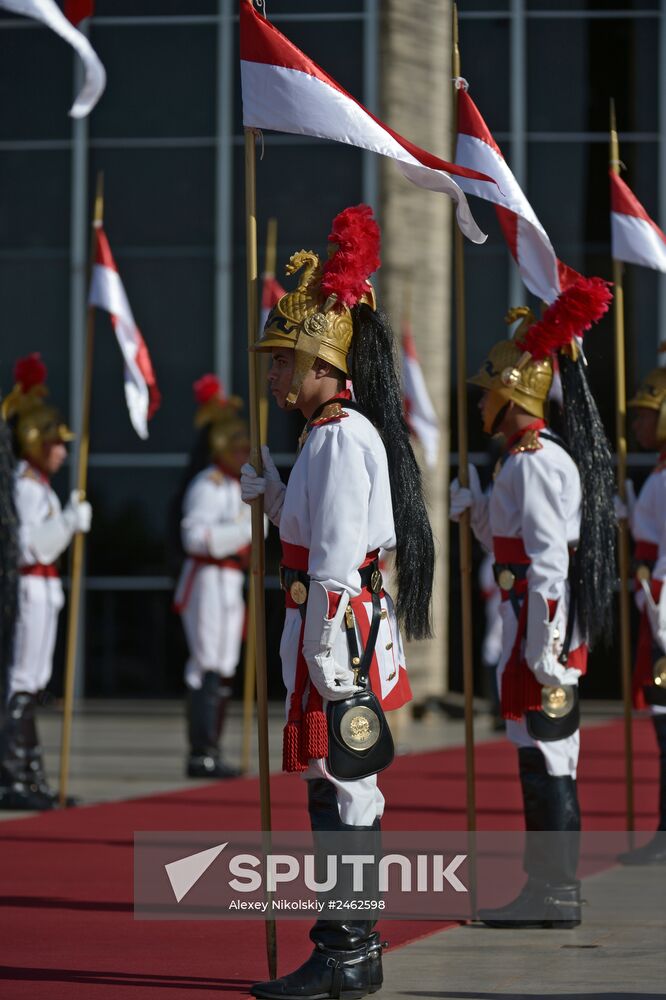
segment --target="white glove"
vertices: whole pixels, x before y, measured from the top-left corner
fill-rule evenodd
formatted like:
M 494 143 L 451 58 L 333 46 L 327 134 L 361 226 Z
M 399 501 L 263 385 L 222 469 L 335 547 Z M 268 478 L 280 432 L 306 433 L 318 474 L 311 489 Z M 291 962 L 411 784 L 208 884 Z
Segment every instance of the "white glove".
M 481 489 L 478 473 L 474 465 L 468 465 L 468 472 L 469 488 L 462 487 L 457 477 L 450 483 L 450 505 L 449 516 L 452 521 L 458 522 L 464 511 L 473 507 L 484 500 L 483 493 Z
M 361 690 L 360 686 L 354 684 L 353 673 L 350 667 L 342 664 L 341 649 L 347 646 L 346 637 L 341 634 L 342 620 L 349 601 L 349 595 L 343 591 L 335 616 L 331 619 L 327 618 L 328 610 L 328 592 L 319 582 L 311 581 L 309 591 L 303 638 L 303 654 L 307 664 L 311 681 L 324 699 L 334 701 L 342 700 Z
M 92 507 L 88 501 L 79 499 L 80 495 L 78 490 L 73 490 L 67 505 L 63 511 L 63 518 L 69 529 L 72 534 L 79 532 L 84 533 L 89 533 L 92 519 Z
M 614 509 L 616 521 L 627 520 L 631 523 L 636 501 L 635 489 L 632 480 L 625 480 L 625 493 L 626 501 L 622 500 L 619 495 L 614 495 Z
M 263 476 L 259 476 L 253 466 L 249 463 L 243 464 L 240 478 L 242 500 L 249 504 L 263 494 L 266 514 L 275 525 L 279 524 L 286 488 L 273 461 L 268 446 L 262 446 L 261 450 L 263 465 Z
M 528 600 L 527 629 L 525 648 L 525 658 L 537 681 L 542 685 L 551 686 L 577 684 L 581 672 L 572 668 L 568 668 L 557 661 L 563 646 L 565 624 L 556 611 L 554 619 L 550 622 L 548 604 L 541 594 L 530 591 Z

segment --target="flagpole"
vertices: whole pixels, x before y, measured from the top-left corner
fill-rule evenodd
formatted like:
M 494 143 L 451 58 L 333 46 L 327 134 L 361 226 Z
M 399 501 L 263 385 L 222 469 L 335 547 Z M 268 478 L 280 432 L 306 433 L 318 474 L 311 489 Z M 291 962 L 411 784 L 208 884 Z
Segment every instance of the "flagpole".
M 473 714 L 473 635 L 471 579 L 472 571 L 472 551 L 469 510 L 465 510 L 459 520 L 460 572 L 462 618 L 463 685 L 464 695 L 466 784 L 467 798 L 467 830 L 474 831 L 476 827 L 474 729 Z M 458 475 L 460 486 L 468 489 L 467 384 L 465 292 L 463 234 L 454 219 L 453 228 L 455 281 L 457 380 L 457 410 L 459 469 Z M 454 152 L 457 136 L 457 86 L 455 81 L 461 76 L 461 64 L 459 44 L 457 4 L 453 3 L 452 48 L 452 66 L 454 82 L 453 99 L 453 134 Z
M 243 727 L 241 767 L 244 774 L 249 770 L 251 750 L 251 732 L 255 695 L 255 637 L 252 629 L 248 628 L 245 649 L 243 707 Z M 265 253 L 264 270 L 264 278 L 273 278 L 275 274 L 277 250 L 277 219 L 273 217 L 268 219 Z M 260 393 L 259 407 L 260 411 L 260 439 L 262 444 L 267 442 L 268 404 L 265 388 L 265 354 L 260 354 L 258 360 L 260 385 L 263 389 Z M 252 593 L 250 595 L 248 613 L 248 621 L 253 621 Z
M 64 700 L 59 783 L 59 803 L 62 808 L 66 805 L 69 767 L 80 613 L 84 548 L 84 534 L 76 531 L 72 543 L 66 650 L 66 660 L 64 684 Z M 94 307 L 88 305 L 85 357 L 81 412 L 81 425 L 78 451 L 77 488 L 80 500 L 86 496 L 90 427 L 90 410 L 95 314 Z M 104 205 L 103 186 L 103 172 L 98 172 L 97 179 L 90 248 L 90 274 L 94 262 L 96 243 L 96 230 L 102 226 Z
M 264 834 L 271 834 L 271 818 L 268 725 L 268 711 L 264 585 L 265 569 L 263 497 L 259 497 L 251 504 L 252 518 L 252 545 L 250 575 L 250 603 L 254 617 L 249 626 L 255 636 L 255 647 L 261 824 Z M 255 132 L 247 127 L 244 131 L 245 161 L 247 304 L 247 325 L 250 429 L 251 448 L 250 461 L 260 476 L 263 470 L 260 445 L 260 404 L 259 369 L 256 352 L 252 349 L 256 343 L 258 322 L 258 290 Z M 277 946 L 275 920 L 265 919 L 269 978 L 277 978 Z M 256 9 L 264 16 L 263 0 L 253 0 Z
M 620 586 L 620 638 L 622 693 L 623 692 L 627 830 L 634 831 L 634 803 L 631 656 L 629 590 L 629 543 L 627 518 L 618 519 L 618 547 Z M 621 500 L 626 503 L 627 497 L 625 488 L 627 465 L 625 357 L 624 303 L 623 288 L 623 263 L 613 257 L 615 353 L 617 488 Z M 610 168 L 616 175 L 620 174 L 620 158 L 614 100 L 610 101 Z

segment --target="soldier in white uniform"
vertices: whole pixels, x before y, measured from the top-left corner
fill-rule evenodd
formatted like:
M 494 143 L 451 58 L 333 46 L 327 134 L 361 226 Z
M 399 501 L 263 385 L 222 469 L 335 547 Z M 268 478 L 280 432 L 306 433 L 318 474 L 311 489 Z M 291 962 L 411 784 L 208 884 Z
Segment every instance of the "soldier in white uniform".
M 15 453 L 19 459 L 15 475 L 15 502 L 19 525 L 19 612 L 6 681 L 7 713 L 3 736 L 2 762 L 0 776 L 0 807 L 12 809 L 49 809 L 55 806 L 55 796 L 48 787 L 35 721 L 36 706 L 50 679 L 59 612 L 64 604 L 63 590 L 56 562 L 68 546 L 75 532 L 89 532 L 92 514 L 90 505 L 73 492 L 63 511 L 58 497 L 51 487 L 50 479 L 60 468 L 66 456 L 66 444 L 73 437 L 55 409 L 44 401 L 46 369 L 37 354 L 19 360 L 15 369 L 16 386 L 3 402 L 3 412 L 12 430 Z
M 507 322 L 525 317 L 513 340 L 498 342 L 471 383 L 485 390 L 480 405 L 486 433 L 504 435 L 507 449 L 497 465 L 491 497 L 482 495 L 475 469 L 470 468 L 470 489 L 461 489 L 456 479 L 451 488 L 451 516 L 456 519 L 470 506 L 472 528 L 486 549 L 494 553 L 496 575 L 502 594 L 503 649 L 498 668 L 498 682 L 508 738 L 517 746 L 527 831 L 559 831 L 567 834 L 551 858 L 543 839 L 528 836 L 524 865 L 529 880 L 516 900 L 504 907 L 479 912 L 489 926 L 576 926 L 580 921 L 580 886 L 576 875 L 580 818 L 576 787 L 579 745 L 577 684 L 586 669 L 588 647 L 608 626 L 615 578 L 612 462 L 599 417 L 585 380 L 576 335 L 588 327 L 577 310 L 574 323 L 565 322 L 571 294 L 580 306 L 590 288 L 589 318 L 594 320 L 606 311 L 609 294 L 602 283 L 593 279 L 563 294 L 538 323 L 527 309 L 511 310 Z M 553 378 L 553 357 L 557 357 L 564 393 L 563 411 L 567 440 L 551 432 L 546 420 L 546 405 Z
M 634 495 L 633 485 L 628 482 L 629 522 L 635 545 L 634 558 L 636 569 L 636 600 L 641 613 L 634 674 L 634 704 L 637 709 L 649 706 L 656 735 L 660 764 L 659 791 L 659 818 L 656 836 L 643 846 L 621 854 L 619 860 L 625 864 L 647 864 L 666 861 L 666 658 L 666 588 L 662 585 L 666 575 L 666 369 L 658 368 L 649 373 L 635 396 L 627 405 L 633 410 L 633 429 L 639 445 L 646 450 L 659 452 L 657 464 L 645 482 L 637 499 L 632 503 Z
M 243 497 L 249 502 L 264 492 L 266 513 L 279 528 L 283 552 L 282 576 L 287 608 L 280 649 L 287 700 L 283 769 L 301 773 L 308 783 L 308 807 L 313 831 L 376 831 L 385 806 L 375 773 L 349 781 L 333 777 L 329 766 L 326 706 L 357 692 L 354 667 L 371 655 L 370 684 L 385 710 L 398 708 L 411 698 L 398 620 L 410 638 L 429 635 L 434 547 L 418 472 L 402 413 L 400 384 L 394 367 L 392 337 L 384 317 L 375 310 L 374 294 L 367 278 L 379 265 L 379 231 L 367 205 L 342 211 L 332 224 L 328 262 L 322 265 L 316 253 L 303 251 L 292 256 L 286 273 L 302 272 L 297 289 L 284 295 L 268 318 L 258 349 L 272 352 L 269 386 L 280 408 L 298 408 L 307 420 L 298 457 L 285 488 L 266 449 L 261 479 L 249 464 L 242 472 Z M 256 997 L 360 997 L 381 987 L 381 946 L 372 921 L 351 918 L 345 921 L 319 920 L 309 933 L 316 949 L 300 969 L 274 982 L 256 984 L 251 991 Z M 383 588 L 377 563 L 380 548 L 396 551 L 397 609 Z M 355 400 L 345 387 L 348 375 L 353 381 Z
M 230 778 L 238 776 L 239 770 L 221 760 L 220 745 L 227 705 L 232 694 L 233 682 L 240 656 L 245 616 L 243 589 L 251 536 L 251 512 L 241 499 L 240 470 L 250 451 L 246 425 L 239 415 L 241 401 L 235 397 L 226 398 L 217 376 L 207 374 L 195 383 L 194 390 L 199 407 L 194 421 L 200 435 L 178 504 L 180 543 L 185 557 L 174 600 L 174 607 L 181 615 L 190 653 L 185 670 L 189 745 L 186 773 L 190 777 Z
M 5 420 L 0 418 L 0 680 L 4 684 L 10 659 L 13 651 L 13 641 L 18 601 L 18 525 L 14 495 L 15 456 L 13 452 L 10 432 Z

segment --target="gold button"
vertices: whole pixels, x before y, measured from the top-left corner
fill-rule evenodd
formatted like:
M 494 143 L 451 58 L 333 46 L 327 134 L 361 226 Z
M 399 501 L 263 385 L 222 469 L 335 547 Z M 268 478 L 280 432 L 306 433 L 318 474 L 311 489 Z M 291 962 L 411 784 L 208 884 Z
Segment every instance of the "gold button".
M 307 590 L 304 584 L 300 581 L 296 581 L 290 585 L 290 595 L 295 604 L 299 605 L 299 606 L 305 603 L 307 599 Z
M 645 580 L 646 581 L 650 580 L 651 576 L 651 572 L 649 566 L 642 564 L 637 567 L 635 574 L 637 580 L 641 581 Z
M 388 650 L 392 649 L 393 645 L 393 642 L 388 642 L 390 643 L 386 644 L 386 650 Z
M 388 618 L 388 613 L 386 609 L 382 609 L 380 615 L 380 619 L 384 620 Z
M 360 658 L 358 657 L 353 657 L 352 659 L 352 663 L 354 666 L 358 666 L 360 663 Z
M 513 588 L 516 579 L 514 574 L 512 571 L 505 568 L 499 573 L 498 580 L 499 585 L 502 590 L 509 591 Z
M 394 670 L 388 677 L 387 679 L 390 681 L 394 679 L 396 675 L 396 670 Z

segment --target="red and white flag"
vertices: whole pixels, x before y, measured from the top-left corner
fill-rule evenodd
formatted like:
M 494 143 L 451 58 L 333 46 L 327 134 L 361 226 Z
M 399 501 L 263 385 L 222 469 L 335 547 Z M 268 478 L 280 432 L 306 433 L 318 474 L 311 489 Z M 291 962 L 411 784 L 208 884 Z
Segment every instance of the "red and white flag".
M 124 360 L 124 374 L 125 394 L 131 423 L 139 437 L 145 440 L 148 436 L 147 423 L 159 406 L 161 399 L 148 349 L 134 318 L 104 230 L 99 227 L 96 231 L 96 253 L 89 296 L 89 305 L 102 309 L 109 313 Z
M 651 218 L 628 186 L 612 169 L 610 173 L 611 191 L 611 227 L 612 257 L 617 260 L 641 265 L 666 273 L 666 235 Z
M 439 428 L 436 413 L 430 398 L 416 351 L 413 335 L 409 323 L 404 323 L 402 335 L 404 412 L 409 429 L 422 445 L 426 464 L 431 468 L 436 466 L 439 449 Z
M 465 235 L 475 243 L 483 243 L 487 239 L 475 223 L 463 192 L 450 175 L 472 179 L 480 186 L 495 187 L 494 182 L 482 173 L 449 163 L 418 147 L 392 130 L 365 108 L 330 76 L 254 10 L 250 0 L 242 0 L 240 12 L 240 41 L 243 119 L 245 127 L 314 136 L 376 152 L 391 158 L 405 177 L 418 186 L 445 193 L 455 202 L 458 224 Z
M 260 317 L 260 328 L 259 333 L 262 333 L 271 310 L 285 293 L 285 291 L 273 274 L 263 274 L 262 293 Z
M 84 65 L 85 75 L 84 83 L 69 113 L 72 117 L 79 118 L 85 117 L 94 107 L 103 93 L 106 83 L 106 74 L 102 64 L 86 36 L 76 29 L 53 0 L 0 0 L 0 8 L 38 20 L 55 32 L 76 50 Z
M 523 282 L 528 290 L 548 304 L 554 301 L 562 290 L 578 278 L 579 274 L 558 259 L 548 236 L 506 162 L 488 127 L 464 86 L 458 88 L 458 133 L 455 163 L 487 174 L 496 180 L 496 186 L 480 185 L 476 180 L 460 179 L 459 184 L 467 194 L 472 194 L 494 203 L 497 216 L 510 251 L 516 262 Z

